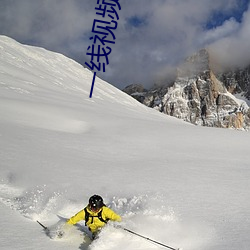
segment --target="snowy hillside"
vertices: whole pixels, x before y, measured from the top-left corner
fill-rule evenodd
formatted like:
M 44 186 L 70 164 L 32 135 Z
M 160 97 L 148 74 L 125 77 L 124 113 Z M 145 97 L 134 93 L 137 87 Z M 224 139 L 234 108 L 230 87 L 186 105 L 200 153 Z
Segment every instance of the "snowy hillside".
M 58 215 L 67 218 L 75 214 L 87 204 L 89 196 L 96 193 L 102 195 L 107 205 L 123 217 L 123 226 L 138 233 L 175 248 L 179 247 L 185 250 L 248 250 L 250 246 L 250 200 L 250 185 L 249 146 L 250 136 L 248 132 L 197 127 L 167 116 L 144 106 L 132 98 L 102 80 L 97 78 L 92 99 L 88 98 L 93 74 L 73 61 L 61 55 L 39 48 L 24 46 L 9 38 L 0 35 L 0 199 L 1 225 L 0 248 L 5 250 L 22 249 L 35 249 L 130 250 L 144 249 L 142 250 L 164 249 L 162 247 L 110 225 L 105 228 L 98 239 L 92 244 L 84 234 L 84 226 L 71 228 L 62 239 L 51 239 L 45 235 L 37 220 L 52 228 L 59 220 Z

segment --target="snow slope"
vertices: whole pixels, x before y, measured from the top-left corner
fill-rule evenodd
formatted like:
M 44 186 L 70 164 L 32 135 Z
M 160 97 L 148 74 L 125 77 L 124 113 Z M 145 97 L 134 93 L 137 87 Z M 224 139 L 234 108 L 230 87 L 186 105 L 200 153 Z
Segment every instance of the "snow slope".
M 0 197 L 1 224 L 0 249 L 47 249 L 134 250 L 141 249 L 146 250 L 163 249 L 157 245 L 109 225 L 104 229 L 97 240 L 91 244 L 89 240 L 84 234 L 85 229 L 82 223 L 67 230 L 64 239 L 50 239 L 36 222 L 37 219 L 52 228 L 60 222 L 57 215 L 67 218 L 79 211 L 87 204 L 89 196 L 96 193 L 102 195 L 107 205 L 113 209 L 123 217 L 122 226 L 172 247 L 180 247 L 186 250 L 209 250 L 216 249 L 225 250 L 250 250 L 250 200 L 249 132 L 197 127 L 164 115 L 142 105 L 109 84 L 97 78 L 92 99 L 88 98 L 93 74 L 73 61 L 61 55 L 39 48 L 22 45 L 7 37 L 0 35 Z

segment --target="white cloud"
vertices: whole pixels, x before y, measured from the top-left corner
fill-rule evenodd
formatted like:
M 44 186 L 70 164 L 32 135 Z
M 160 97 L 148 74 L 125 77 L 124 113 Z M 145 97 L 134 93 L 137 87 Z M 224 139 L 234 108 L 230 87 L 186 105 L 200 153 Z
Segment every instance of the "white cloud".
M 101 76 L 117 86 L 122 87 L 133 82 L 152 84 L 156 75 L 161 77 L 167 68 L 171 68 L 181 60 L 197 50 L 212 43 L 214 49 L 220 51 L 224 48 L 234 48 L 238 44 L 242 44 L 242 50 L 248 48 L 247 41 L 250 35 L 249 18 L 247 12 L 241 24 L 232 18 L 212 30 L 205 30 L 206 25 L 216 12 L 222 12 L 228 15 L 239 5 L 239 0 L 177 0 L 120 0 L 121 8 L 119 15 L 118 28 L 115 32 L 117 42 L 112 47 L 112 52 L 109 57 L 110 64 Z M 34 43 L 52 50 L 58 51 L 75 58 L 84 65 L 86 53 L 93 21 L 96 17 L 94 9 L 97 1 L 91 0 L 50 0 L 38 1 L 28 0 L 16 1 L 1 0 L 0 5 L 0 33 L 8 35 L 20 41 Z M 139 17 L 143 25 L 131 25 L 131 17 Z
M 205 30 L 201 37 L 200 38 L 200 43 L 203 44 L 210 44 L 215 41 L 217 41 L 226 37 L 231 36 L 236 34 L 240 27 L 240 25 L 233 17 L 228 20 L 225 21 L 222 25 L 215 28 L 209 30 Z
M 247 66 L 250 62 L 250 55 L 249 57 L 250 45 L 249 41 L 250 39 L 250 8 L 246 13 L 245 11 L 242 21 L 238 26 L 236 30 L 227 36 L 222 39 L 219 39 L 210 45 L 210 49 L 216 57 L 217 62 L 226 66 Z

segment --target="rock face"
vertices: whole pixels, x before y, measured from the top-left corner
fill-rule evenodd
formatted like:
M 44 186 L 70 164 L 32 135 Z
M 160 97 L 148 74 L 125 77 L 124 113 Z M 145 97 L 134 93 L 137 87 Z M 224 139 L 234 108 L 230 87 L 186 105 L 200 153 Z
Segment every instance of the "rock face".
M 159 87 L 155 87 L 148 91 L 142 89 L 130 94 L 138 100 L 148 106 L 156 109 L 168 115 L 174 116 L 197 125 L 216 127 L 243 129 L 250 128 L 250 110 L 246 102 L 237 98 L 232 94 L 240 93 L 244 93 L 245 97 L 250 96 L 249 85 L 250 67 L 248 70 L 223 73 L 217 76 L 211 69 L 208 50 L 203 49 L 196 54 L 188 58 L 180 67 L 177 71 L 177 77 L 173 84 L 169 87 L 165 86 Z
M 129 95 L 133 96 L 137 101 L 142 102 L 144 101 L 144 96 L 148 90 L 147 90 L 142 86 L 144 85 L 138 84 L 132 84 L 124 88 L 123 91 Z
M 234 94 L 241 93 L 249 100 L 250 100 L 250 66 L 249 66 L 244 69 L 228 70 L 228 71 L 221 74 L 218 74 L 218 79 L 224 83 L 229 92 Z

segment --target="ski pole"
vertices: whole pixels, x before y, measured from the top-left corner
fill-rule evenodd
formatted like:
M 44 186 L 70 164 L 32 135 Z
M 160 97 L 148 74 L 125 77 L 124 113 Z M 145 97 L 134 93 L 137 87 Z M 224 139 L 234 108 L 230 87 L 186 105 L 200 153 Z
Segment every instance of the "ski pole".
M 124 230 L 130 233 L 145 239 L 152 242 L 167 248 L 173 250 L 181 250 L 178 248 L 174 248 L 166 245 L 162 243 L 156 241 L 144 236 L 130 230 L 125 228 L 121 228 Z
M 42 223 L 37 220 L 37 223 L 43 227 L 45 231 L 49 229 L 48 228 L 42 224 Z

